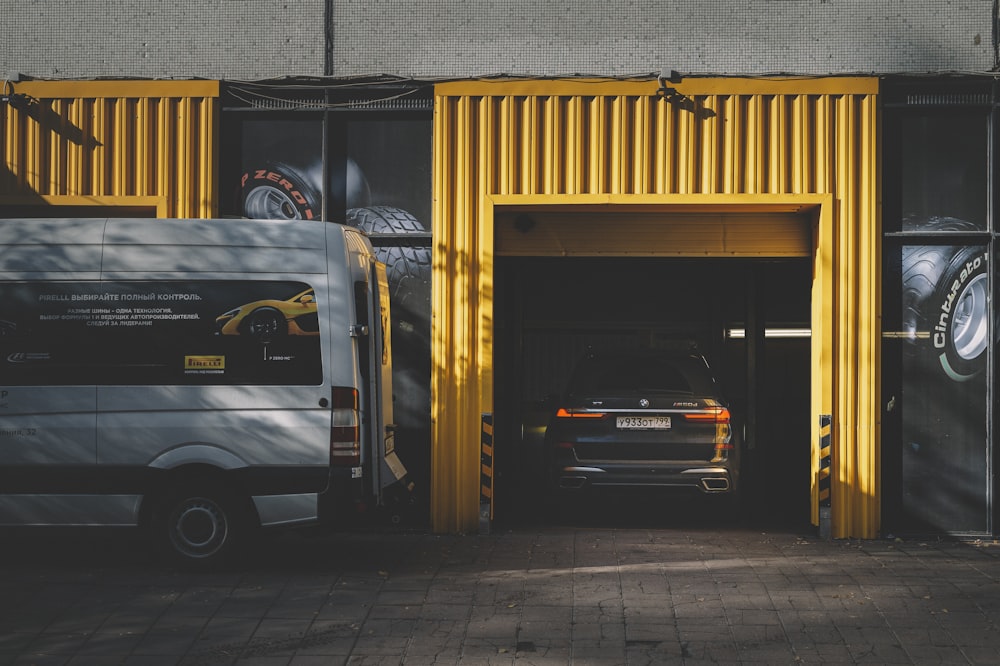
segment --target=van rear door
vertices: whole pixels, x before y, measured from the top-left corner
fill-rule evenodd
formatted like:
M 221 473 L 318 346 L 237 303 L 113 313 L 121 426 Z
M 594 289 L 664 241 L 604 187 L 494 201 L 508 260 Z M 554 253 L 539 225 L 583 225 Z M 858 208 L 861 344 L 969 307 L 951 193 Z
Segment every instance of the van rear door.
M 366 389 L 372 409 L 372 426 L 370 430 L 373 439 L 369 448 L 372 456 L 373 488 L 381 505 L 384 489 L 406 477 L 407 471 L 395 452 L 395 426 L 393 415 L 390 295 L 385 263 L 372 260 L 370 275 L 374 278 L 369 281 L 369 311 L 372 317 L 369 323 L 371 352 L 369 356 L 371 366 L 367 375 L 369 379 Z
M 0 524 L 76 524 L 92 519 L 86 514 L 93 504 L 79 497 L 101 480 L 95 476 L 96 446 L 96 353 L 86 319 L 91 308 L 80 305 L 96 282 L 70 280 L 0 281 L 0 493 Z M 107 517 L 117 525 L 123 520 L 121 512 Z

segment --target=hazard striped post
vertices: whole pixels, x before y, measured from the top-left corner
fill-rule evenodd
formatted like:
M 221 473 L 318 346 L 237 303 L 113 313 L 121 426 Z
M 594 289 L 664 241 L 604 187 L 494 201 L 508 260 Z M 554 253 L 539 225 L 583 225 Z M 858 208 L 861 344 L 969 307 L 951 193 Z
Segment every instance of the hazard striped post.
M 493 423 L 493 413 L 482 413 L 481 440 L 481 482 L 480 505 L 480 534 L 489 534 L 493 517 L 493 472 L 494 468 Z
M 832 416 L 824 413 L 820 416 L 819 441 L 819 457 L 818 480 L 819 530 L 821 538 L 831 539 L 831 493 L 832 447 L 831 442 Z

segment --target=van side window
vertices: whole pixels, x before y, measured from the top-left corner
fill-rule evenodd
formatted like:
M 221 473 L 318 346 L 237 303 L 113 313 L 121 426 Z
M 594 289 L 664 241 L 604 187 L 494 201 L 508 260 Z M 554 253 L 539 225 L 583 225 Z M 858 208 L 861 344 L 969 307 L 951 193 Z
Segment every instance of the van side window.
M 211 385 L 250 384 L 319 385 L 322 377 L 317 298 L 310 284 L 286 281 L 205 281 L 67 281 L 0 283 L 0 362 L 5 385 Z

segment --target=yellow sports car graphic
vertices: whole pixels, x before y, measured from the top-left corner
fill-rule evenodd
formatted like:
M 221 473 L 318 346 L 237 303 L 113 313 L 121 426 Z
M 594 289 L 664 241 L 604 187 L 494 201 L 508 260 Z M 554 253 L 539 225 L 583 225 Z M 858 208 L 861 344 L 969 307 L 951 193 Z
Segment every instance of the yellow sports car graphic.
M 285 300 L 268 299 L 251 302 L 228 311 L 216 318 L 216 330 L 218 335 L 242 335 L 254 338 L 263 343 L 268 343 L 287 335 L 306 336 L 315 336 L 319 334 L 317 308 L 313 289 L 309 288 Z

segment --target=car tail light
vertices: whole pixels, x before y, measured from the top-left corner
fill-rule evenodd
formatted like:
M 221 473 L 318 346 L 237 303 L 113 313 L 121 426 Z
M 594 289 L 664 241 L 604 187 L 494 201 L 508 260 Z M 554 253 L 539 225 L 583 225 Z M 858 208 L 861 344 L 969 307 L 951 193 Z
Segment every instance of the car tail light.
M 731 416 L 728 408 L 717 406 L 715 407 L 707 407 L 700 411 L 685 413 L 684 418 L 689 421 L 706 422 L 720 424 L 729 424 L 731 420 Z
M 556 414 L 557 418 L 603 418 L 607 415 L 602 412 L 597 412 L 578 410 L 573 409 L 559 408 Z
M 360 464 L 361 454 L 360 428 L 358 391 L 354 388 L 344 387 L 333 387 L 332 392 L 332 401 L 330 444 L 330 466 L 356 466 Z
M 684 413 L 685 419 L 689 421 L 715 424 L 716 428 L 715 441 L 715 455 L 712 461 L 717 462 L 723 460 L 729 451 L 734 449 L 731 434 L 731 415 L 728 408 L 720 406 L 711 406 L 696 412 Z

